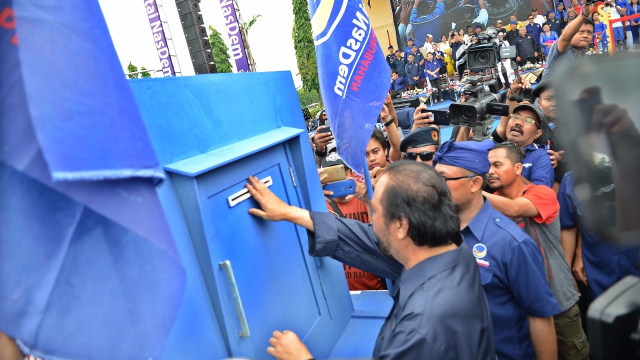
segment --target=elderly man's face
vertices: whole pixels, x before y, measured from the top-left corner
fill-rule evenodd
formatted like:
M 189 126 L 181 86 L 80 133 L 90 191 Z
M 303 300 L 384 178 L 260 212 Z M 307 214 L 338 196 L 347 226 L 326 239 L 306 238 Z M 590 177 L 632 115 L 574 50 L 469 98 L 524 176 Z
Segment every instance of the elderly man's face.
M 542 130 L 538 128 L 539 120 L 537 116 L 534 112 L 527 110 L 521 110 L 512 115 L 508 121 L 507 126 L 507 140 L 515 143 L 521 148 L 532 144 L 536 138 L 542 134 Z M 530 123 L 533 119 L 533 124 Z
M 524 37 L 526 35 L 527 31 L 526 26 L 525 28 L 524 26 L 520 28 L 519 31 L 520 36 Z

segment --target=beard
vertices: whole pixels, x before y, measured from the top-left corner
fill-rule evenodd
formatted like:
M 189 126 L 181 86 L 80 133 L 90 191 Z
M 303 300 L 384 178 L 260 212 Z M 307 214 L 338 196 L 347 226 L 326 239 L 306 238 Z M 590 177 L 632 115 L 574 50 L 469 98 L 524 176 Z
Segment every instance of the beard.
M 500 181 L 500 179 L 496 177 L 489 177 L 487 184 L 490 189 L 495 192 L 496 191 L 503 188 L 504 186 Z M 493 182 L 492 184 L 491 180 L 497 180 L 497 182 Z
M 394 258 L 393 257 L 390 250 L 390 245 L 389 236 L 388 232 L 381 233 L 380 231 L 376 232 L 374 229 L 374 232 L 378 240 L 378 245 L 382 253 L 386 256 L 390 258 Z

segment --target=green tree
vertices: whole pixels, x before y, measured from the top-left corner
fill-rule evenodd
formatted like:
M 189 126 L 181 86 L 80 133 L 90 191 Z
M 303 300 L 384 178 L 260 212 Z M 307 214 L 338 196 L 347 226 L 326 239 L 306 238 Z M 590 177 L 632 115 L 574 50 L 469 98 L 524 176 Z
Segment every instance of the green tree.
M 128 74 L 127 75 L 128 79 L 135 78 L 147 78 L 152 77 L 145 67 L 141 67 L 140 69 L 141 73 L 138 73 L 138 67 L 133 64 L 130 62 L 127 67 Z
M 209 38 L 215 64 L 218 72 L 221 73 L 228 73 L 232 72 L 232 67 L 230 61 L 230 56 L 228 52 L 229 50 L 222 38 L 221 35 L 213 26 L 209 25 L 209 29 L 211 32 Z
M 141 71 L 140 76 L 142 78 L 148 78 L 152 77 L 150 73 L 149 73 L 145 67 L 141 67 L 140 70 Z
M 138 78 L 138 74 L 133 74 L 131 73 L 135 73 L 139 70 L 138 69 L 135 65 L 133 65 L 131 61 L 130 62 L 127 67 L 128 72 L 127 76 L 129 79 L 134 78 Z
M 304 90 L 319 92 L 319 84 L 316 61 L 315 47 L 312 35 L 312 31 L 309 13 L 307 0 L 293 0 L 293 4 L 294 22 L 292 34 L 299 72 L 303 85 Z

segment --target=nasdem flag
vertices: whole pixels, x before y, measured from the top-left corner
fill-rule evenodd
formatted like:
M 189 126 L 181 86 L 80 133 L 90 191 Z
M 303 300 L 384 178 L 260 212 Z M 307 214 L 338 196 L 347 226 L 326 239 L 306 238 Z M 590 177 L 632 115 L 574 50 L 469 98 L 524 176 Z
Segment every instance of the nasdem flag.
M 366 169 L 365 151 L 389 88 L 390 72 L 366 12 L 363 2 L 359 0 L 309 0 L 309 5 L 316 53 L 321 94 L 337 145 L 338 153 L 355 172 L 362 173 Z

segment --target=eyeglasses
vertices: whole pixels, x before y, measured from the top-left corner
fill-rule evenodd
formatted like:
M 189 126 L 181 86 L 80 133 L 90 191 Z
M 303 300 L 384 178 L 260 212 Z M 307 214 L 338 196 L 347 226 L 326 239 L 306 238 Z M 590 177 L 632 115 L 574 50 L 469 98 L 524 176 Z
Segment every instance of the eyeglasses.
M 533 20 L 533 18 L 531 17 L 529 18 L 527 19 L 529 20 Z
M 417 157 L 420 157 L 421 161 L 430 161 L 433 159 L 435 152 L 433 152 L 427 151 L 429 152 L 425 152 L 415 153 L 411 152 L 403 153 L 403 159 L 410 160 L 417 160 Z
M 441 175 L 441 176 L 445 182 L 450 181 L 459 180 L 461 179 L 472 178 L 479 175 L 471 175 L 455 177 L 451 177 L 451 178 Z
M 513 114 L 512 113 L 511 118 L 518 121 L 522 120 L 526 123 L 538 127 L 537 122 L 537 121 L 529 117 L 526 117 L 519 114 Z

